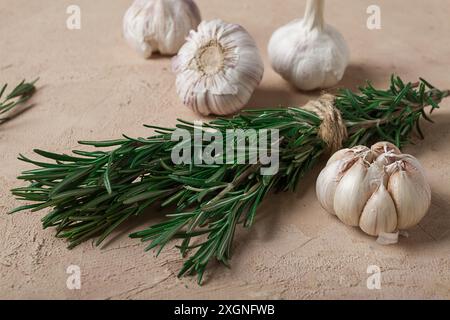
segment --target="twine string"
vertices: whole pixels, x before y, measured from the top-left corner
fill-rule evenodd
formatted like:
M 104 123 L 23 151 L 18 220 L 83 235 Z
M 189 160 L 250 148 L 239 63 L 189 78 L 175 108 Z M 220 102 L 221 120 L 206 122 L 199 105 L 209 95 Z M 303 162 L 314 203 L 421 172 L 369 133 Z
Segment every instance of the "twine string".
M 326 143 L 326 144 L 332 153 L 342 148 L 344 142 L 348 137 L 347 128 L 340 112 L 334 105 L 336 97 L 330 94 L 324 94 L 316 100 L 309 101 L 302 109 L 316 113 L 322 120 L 322 124 L 320 126 L 318 134 L 322 140 Z

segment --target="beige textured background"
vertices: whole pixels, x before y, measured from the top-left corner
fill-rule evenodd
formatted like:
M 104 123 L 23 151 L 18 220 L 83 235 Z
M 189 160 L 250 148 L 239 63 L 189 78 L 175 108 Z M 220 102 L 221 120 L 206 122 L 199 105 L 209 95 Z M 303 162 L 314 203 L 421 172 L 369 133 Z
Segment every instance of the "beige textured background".
M 54 239 L 52 230 L 42 231 L 39 220 L 45 213 L 29 213 L 7 216 L 6 212 L 18 204 L 9 193 L 8 189 L 21 185 L 14 177 L 28 166 L 15 159 L 19 152 L 30 155 L 33 148 L 65 152 L 75 147 L 78 139 L 110 139 L 124 133 L 137 136 L 148 134 L 141 124 L 173 125 L 177 116 L 191 120 L 198 118 L 181 105 L 175 95 L 174 76 L 170 71 L 170 59 L 160 57 L 147 61 L 141 59 L 128 48 L 121 37 L 121 20 L 130 0 L 66 0 L 0 0 L 0 81 L 13 83 L 24 78 L 41 77 L 35 108 L 0 128 L 0 298 L 102 299 L 145 298 L 242 298 L 246 299 L 333 298 L 450 298 L 450 101 L 446 101 L 434 117 L 436 125 L 424 124 L 426 139 L 406 149 L 421 160 L 427 169 L 433 192 L 433 204 L 427 218 L 396 246 L 382 247 L 356 229 L 346 227 L 322 210 L 315 199 L 314 182 L 320 167 L 302 181 L 297 193 L 274 195 L 260 208 L 256 225 L 252 230 L 239 230 L 231 270 L 215 265 L 210 267 L 204 287 L 197 287 L 195 279 L 174 277 L 181 263 L 176 249 L 169 248 L 157 259 L 143 252 L 143 244 L 127 238 L 128 231 L 137 230 L 158 219 L 158 212 L 126 226 L 100 250 L 88 242 L 70 252 L 63 241 Z M 351 65 L 341 85 L 354 87 L 369 78 L 377 86 L 385 86 L 392 71 L 406 79 L 415 81 L 420 75 L 440 87 L 450 87 L 450 4 L 447 0 L 343 1 L 328 1 L 326 17 L 343 32 L 351 48 L 352 56 Z M 241 0 L 237 1 L 197 0 L 205 19 L 220 17 L 228 21 L 243 24 L 255 38 L 264 56 L 267 67 L 263 82 L 248 105 L 255 106 L 300 105 L 312 96 L 296 92 L 269 68 L 265 49 L 270 36 L 276 27 L 302 15 L 305 0 Z M 65 28 L 68 4 L 80 4 L 82 11 L 82 31 L 70 31 Z M 370 32 L 366 27 L 366 9 L 372 3 L 382 7 L 382 30 Z M 80 265 L 82 272 L 82 290 L 72 292 L 66 288 L 66 269 L 71 264 Z M 371 291 L 366 288 L 367 266 L 374 264 L 382 268 L 382 290 Z

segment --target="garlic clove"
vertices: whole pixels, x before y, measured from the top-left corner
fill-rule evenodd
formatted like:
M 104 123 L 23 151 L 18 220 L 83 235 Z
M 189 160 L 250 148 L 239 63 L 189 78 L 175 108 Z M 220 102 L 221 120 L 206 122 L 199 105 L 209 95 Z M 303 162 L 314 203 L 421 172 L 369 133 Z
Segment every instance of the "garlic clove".
M 150 58 L 154 52 L 158 52 L 164 55 L 175 55 L 184 43 L 189 31 L 196 28 L 199 24 L 201 20 L 200 12 L 195 3 L 191 0 L 135 0 L 126 13 L 123 20 L 123 34 L 128 43 L 132 47 L 145 58 Z
M 365 146 L 356 146 L 350 149 L 348 148 L 340 150 L 334 153 L 327 163 L 326 167 L 320 173 L 316 183 L 316 194 L 323 208 L 328 212 L 335 215 L 334 204 L 334 197 L 337 186 L 341 179 L 348 169 L 352 167 L 356 162 L 360 160 L 364 161 L 368 156 L 370 160 L 371 150 Z
M 177 92 L 183 103 L 194 111 L 203 115 L 215 114 L 220 115 L 228 115 L 237 112 L 248 102 L 256 87 L 262 79 L 264 71 L 263 62 L 255 42 L 246 30 L 241 26 L 224 22 L 220 20 L 203 21 L 199 26 L 197 31 L 192 31 L 178 54 L 173 60 L 173 69 L 177 76 L 176 82 Z
M 370 185 L 367 176 L 368 170 L 363 159 L 359 159 L 344 175 L 337 186 L 334 199 L 334 210 L 339 219 L 346 224 L 352 226 L 358 226 L 362 211 L 367 201 L 370 197 Z
M 354 154 L 352 150 L 348 148 L 344 148 L 346 149 L 342 149 L 334 153 L 329 159 L 327 163 L 327 166 L 336 161 L 341 160 L 345 158 L 353 156 Z
M 411 169 L 412 170 L 417 170 L 421 173 L 425 181 L 426 172 L 423 166 L 419 161 L 418 159 L 411 155 L 407 154 L 402 154 L 401 158 L 400 158 L 402 162 L 403 161 L 405 169 L 407 170 Z
M 352 148 L 352 149 L 356 156 L 357 155 L 366 163 L 370 163 L 373 161 L 374 157 L 374 155 L 372 151 L 368 147 L 364 146 L 356 146 Z
M 357 156 L 361 155 L 364 156 L 368 155 L 370 153 L 370 149 L 368 147 L 364 146 L 356 146 L 350 149 L 348 148 L 342 149 L 334 153 L 330 158 L 327 163 L 327 165 L 328 165 L 335 161 L 344 159 L 348 159 Z
M 402 157 L 403 157 L 400 150 L 393 144 L 388 142 L 379 142 L 371 147 L 371 149 L 376 159 L 375 161 L 381 164 L 381 165 L 388 166 Z
M 367 176 L 371 192 L 376 192 L 379 188 L 381 184 L 385 184 L 387 182 L 387 178 L 388 176 L 385 171 L 385 166 L 381 163 L 377 161 L 371 163 L 368 169 Z
M 401 153 L 400 149 L 392 143 L 383 141 L 385 142 L 379 142 L 375 144 L 371 147 L 371 149 L 374 154 L 376 158 L 385 153 L 392 153 L 398 155 L 402 154 Z
M 426 214 L 431 204 L 431 189 L 424 176 L 420 170 L 410 165 L 406 164 L 405 168 L 403 168 L 399 165 L 397 170 L 389 177 L 388 190 L 395 204 L 398 218 L 398 229 L 407 229 L 416 226 Z
M 383 233 L 391 233 L 395 231 L 397 226 L 397 215 L 395 205 L 384 184 L 382 182 L 377 190 L 372 195 L 365 206 L 360 219 L 359 224 L 360 228 L 366 233 L 372 236 L 378 236 Z
M 349 62 L 350 56 L 348 47 L 342 35 L 333 27 L 324 23 L 324 0 L 308 0 L 305 15 L 303 19 L 296 20 L 282 27 L 276 31 L 271 38 L 268 47 L 269 56 L 273 69 L 285 79 L 293 84 L 298 88 L 302 90 L 312 90 L 331 87 L 337 84 L 342 78 Z
M 346 160 L 337 160 L 326 166 L 320 173 L 316 183 L 316 194 L 320 204 L 328 213 L 335 215 L 334 208 L 333 209 L 335 193 L 338 184 L 342 176 L 342 171 L 346 164 Z

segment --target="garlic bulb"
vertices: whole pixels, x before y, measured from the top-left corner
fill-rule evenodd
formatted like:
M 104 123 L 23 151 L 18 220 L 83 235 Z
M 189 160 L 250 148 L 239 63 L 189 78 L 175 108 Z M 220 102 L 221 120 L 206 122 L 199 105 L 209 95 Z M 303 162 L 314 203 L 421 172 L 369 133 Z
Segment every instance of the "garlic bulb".
M 416 226 L 426 214 L 431 204 L 431 189 L 425 178 L 424 169 L 417 159 L 410 155 L 402 154 L 398 148 L 389 142 L 381 142 L 373 145 L 370 149 L 364 146 L 359 146 L 349 149 L 344 149 L 337 152 L 331 157 L 326 166 L 319 175 L 316 186 L 316 192 L 319 202 L 326 211 L 337 216 L 344 223 L 351 226 L 358 226 L 368 235 L 383 237 L 386 243 L 392 243 L 392 236 L 398 237 L 398 230 L 404 230 Z
M 178 54 L 173 60 L 173 68 L 177 75 L 176 83 L 177 91 L 184 104 L 202 115 L 214 114 L 219 115 L 226 115 L 234 113 L 242 108 L 249 100 L 254 90 L 262 79 L 264 68 L 256 43 L 246 30 L 239 25 L 226 23 L 220 20 L 204 21 L 199 26 L 197 31 L 192 31 Z
M 190 30 L 195 29 L 201 21 L 200 11 L 196 5 L 192 0 L 135 0 L 124 16 L 123 25 L 124 36 L 130 45 L 145 58 L 149 58 L 154 52 L 158 52 L 164 55 L 172 55 L 176 54 L 185 41 L 186 36 L 188 35 Z
M 302 90 L 311 90 L 331 87 L 337 84 L 342 78 L 349 62 L 350 56 L 348 47 L 342 35 L 332 26 L 325 24 L 324 17 L 324 0 L 307 0 L 306 11 L 303 19 L 295 20 L 277 30 L 273 35 L 269 43 L 268 50 L 269 56 L 272 66 L 276 72 L 280 74 L 283 78 L 292 83 L 298 88 Z

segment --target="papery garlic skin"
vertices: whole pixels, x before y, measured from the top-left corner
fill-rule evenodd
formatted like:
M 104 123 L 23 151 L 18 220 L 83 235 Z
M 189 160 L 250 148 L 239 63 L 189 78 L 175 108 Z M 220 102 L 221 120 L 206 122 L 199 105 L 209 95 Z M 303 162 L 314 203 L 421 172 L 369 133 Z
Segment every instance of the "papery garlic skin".
M 335 85 L 342 79 L 350 59 L 350 52 L 345 40 L 339 31 L 324 22 L 323 14 L 324 8 L 324 0 L 308 0 L 304 18 L 296 20 L 277 30 L 273 35 L 268 46 L 268 50 L 269 56 L 273 69 L 285 79 L 293 84 L 298 88 L 305 91 L 331 87 Z
M 128 43 L 132 47 L 145 58 L 150 58 L 154 52 L 158 52 L 164 55 L 175 55 L 184 43 L 186 37 L 192 29 L 196 29 L 201 21 L 200 12 L 196 4 L 191 0 L 135 0 L 124 16 L 123 23 L 123 30 L 124 36 Z
M 317 180 L 316 187 L 316 193 L 320 203 L 323 208 L 331 214 L 335 215 L 334 206 L 334 196 L 336 192 L 336 189 L 342 177 L 340 174 L 347 161 L 340 159 L 335 161 L 326 166 L 326 167 L 320 174 Z
M 362 211 L 366 203 L 370 196 L 370 185 L 367 176 L 368 169 L 360 158 L 344 175 L 336 188 L 333 205 L 335 214 L 346 224 L 352 226 L 358 226 Z
M 329 159 L 327 163 L 327 166 L 336 161 L 338 161 L 350 156 L 354 154 L 353 153 L 352 150 L 348 148 L 344 148 L 334 153 Z
M 197 31 L 191 31 L 187 41 L 173 60 L 173 69 L 177 76 L 176 82 L 177 92 L 183 103 L 194 111 L 203 115 L 213 114 L 218 115 L 227 115 L 235 113 L 244 107 L 249 100 L 262 79 L 264 71 L 263 62 L 255 42 L 248 32 L 241 25 L 227 23 L 220 20 L 203 21 L 199 26 Z
M 402 230 L 411 228 L 419 223 L 426 214 L 431 204 L 431 189 L 422 174 L 419 169 L 410 169 L 407 171 L 400 168 L 398 171 L 392 174 L 389 180 L 388 188 L 397 208 L 398 222 L 398 228 Z
M 365 158 L 369 157 L 370 162 L 372 156 L 370 149 L 364 146 L 357 146 L 350 149 L 348 148 L 339 150 L 333 154 L 328 161 L 326 166 L 317 179 L 316 188 L 316 193 L 320 203 L 323 208 L 330 213 L 336 215 L 334 208 L 334 199 L 337 187 L 346 171 L 358 161 L 369 161 Z
M 397 229 L 397 215 L 395 205 L 384 184 L 382 183 L 369 199 L 364 207 L 359 223 L 360 228 L 366 233 L 373 236 L 377 236 L 383 233 L 394 233 Z
M 330 159 L 317 180 L 316 191 L 319 202 L 326 211 L 337 216 L 344 223 L 351 226 L 358 226 L 367 234 L 379 237 L 379 243 L 386 244 L 391 244 L 398 239 L 398 231 L 408 229 L 417 225 L 426 214 L 431 204 L 431 189 L 425 177 L 425 170 L 416 158 L 407 154 L 402 154 L 400 150 L 392 144 L 387 142 L 382 142 L 374 145 L 370 148 L 359 146 L 342 150 L 335 153 Z
M 327 166 L 333 162 L 338 160 L 347 159 L 354 159 L 357 157 L 361 157 L 363 158 L 368 161 L 371 161 L 372 157 L 372 155 L 369 148 L 365 146 L 356 146 L 352 148 L 347 148 L 339 150 L 332 155 L 329 159 L 327 163 Z M 365 158 L 369 157 L 369 159 L 365 159 Z
M 393 144 L 389 142 L 379 142 L 375 144 L 370 148 L 373 153 L 375 158 L 379 157 L 380 155 L 393 154 L 398 155 L 402 154 L 398 147 Z

